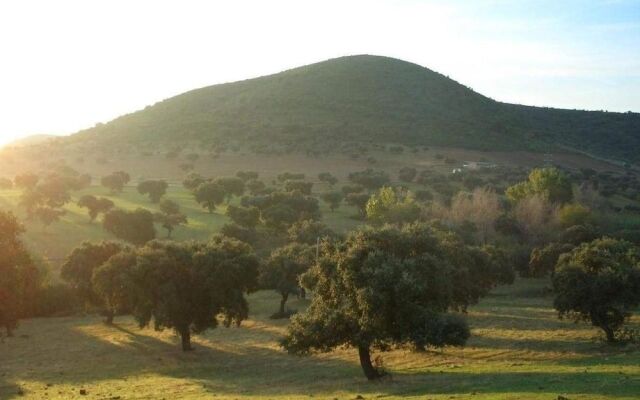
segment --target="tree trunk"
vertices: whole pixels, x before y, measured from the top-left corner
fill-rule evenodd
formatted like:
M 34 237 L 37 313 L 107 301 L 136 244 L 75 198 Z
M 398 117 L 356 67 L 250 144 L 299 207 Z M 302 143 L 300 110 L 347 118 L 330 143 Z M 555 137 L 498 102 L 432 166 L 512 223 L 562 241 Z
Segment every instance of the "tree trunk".
M 183 351 L 189 351 L 193 350 L 193 349 L 191 345 L 191 334 L 189 328 L 185 328 L 187 329 L 182 329 L 180 332 L 182 348 Z
M 608 326 L 602 326 L 601 328 L 603 329 L 606 335 L 606 339 L 608 343 L 613 343 L 616 341 L 614 331 Z
M 112 310 L 107 310 L 106 312 L 106 316 L 105 323 L 108 325 L 113 325 L 114 313 Z
M 281 315 L 284 315 L 285 311 L 285 305 L 288 299 L 289 294 L 288 292 L 284 292 L 280 294 L 282 295 L 282 297 L 280 303 L 280 309 L 279 311 Z
M 381 377 L 380 373 L 373 367 L 371 360 L 370 351 L 369 346 L 360 345 L 358 348 L 360 364 L 365 375 L 368 380 L 375 380 Z

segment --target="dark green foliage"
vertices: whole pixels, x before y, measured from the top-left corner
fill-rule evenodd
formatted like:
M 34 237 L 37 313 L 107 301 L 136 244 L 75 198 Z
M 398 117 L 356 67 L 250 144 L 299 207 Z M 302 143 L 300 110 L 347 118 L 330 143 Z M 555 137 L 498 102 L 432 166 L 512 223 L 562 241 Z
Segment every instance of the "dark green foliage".
M 331 191 L 333 192 L 326 192 L 321 195 L 321 199 L 329 205 L 331 211 L 334 211 L 339 208 L 340 204 L 345 196 L 340 192 L 336 191 Z
M 332 188 L 338 181 L 338 179 L 330 173 L 328 172 L 323 172 L 318 175 L 318 179 L 322 182 L 329 184 Z
M 390 182 L 390 179 L 387 173 L 383 171 L 377 171 L 370 169 L 365 169 L 367 170 L 356 172 L 350 173 L 347 178 L 354 183 L 361 185 L 366 188 L 370 190 L 374 190 L 379 188 Z
M 261 212 L 261 218 L 267 227 L 279 230 L 285 230 L 295 222 L 308 219 L 313 220 L 317 220 L 321 218 L 318 201 L 316 198 L 302 194 L 298 191 L 290 192 L 282 192 L 278 191 L 265 195 L 243 198 L 241 204 L 246 207 L 256 206 Z
M 554 306 L 561 317 L 567 317 L 577 321 L 589 321 L 593 326 L 601 328 L 605 333 L 608 342 L 613 342 L 625 322 L 631 316 L 631 311 L 640 304 L 640 250 L 629 242 L 608 238 L 602 238 L 581 245 L 572 251 L 560 257 L 553 278 L 553 286 L 555 293 Z
M 17 326 L 19 318 L 24 315 L 31 306 L 36 289 L 39 284 L 39 274 L 29 254 L 21 241 L 20 236 L 25 230 L 12 213 L 0 211 L 0 327 L 6 330 L 7 336 L 12 336 L 12 332 Z
M 247 228 L 252 229 L 256 227 L 260 221 L 260 212 L 258 208 L 254 207 L 248 207 L 248 208 L 229 205 L 226 212 L 227 216 L 235 223 L 240 226 Z
M 218 322 L 217 315 L 223 315 L 225 327 L 234 324 L 239 325 L 248 315 L 248 306 L 244 294 L 256 287 L 258 262 L 249 245 L 236 240 L 220 236 L 207 243 L 188 242 L 184 243 L 152 241 L 139 251 L 136 265 L 132 271 L 133 283 L 135 288 L 133 314 L 141 326 L 147 326 L 153 319 L 153 327 L 158 330 L 166 328 L 174 329 L 181 337 L 183 351 L 191 350 L 191 333 L 201 333 L 208 329 L 217 328 Z
M 215 179 L 214 183 L 218 185 L 223 190 L 225 197 L 227 204 L 233 196 L 242 196 L 245 189 L 245 185 L 243 180 L 239 178 L 233 177 L 224 177 Z
M 114 255 L 120 252 L 124 248 L 121 244 L 109 241 L 104 241 L 98 243 L 84 242 L 70 253 L 61 267 L 60 275 L 71 287 L 77 291 L 79 296 L 84 302 L 95 305 L 99 304 L 98 296 L 93 288 L 92 279 L 94 271 L 108 260 Z
M 295 243 L 273 250 L 267 261 L 260 266 L 259 275 L 259 283 L 262 288 L 276 290 L 281 296 L 279 311 L 273 316 L 278 317 L 282 317 L 286 316 L 285 309 L 286 302 L 290 294 L 300 294 L 299 276 L 308 270 L 315 260 L 315 249 L 305 244 Z
M 361 217 L 366 217 L 366 207 L 368 200 L 369 202 L 370 195 L 366 193 L 349 193 L 345 199 L 346 203 L 357 208 Z
M 106 176 L 101 178 L 101 185 L 109 189 L 113 194 L 117 193 L 122 192 L 124 186 L 130 181 L 130 177 L 128 173 L 122 171 L 118 171 Z
M 246 187 L 249 191 L 251 195 L 256 195 L 260 194 L 265 190 L 266 186 L 263 181 L 255 180 L 251 180 L 247 182 L 246 183 Z
M 319 138 L 325 147 L 333 148 L 346 141 L 458 147 L 500 150 L 545 150 L 554 145 L 562 145 L 608 158 L 638 160 L 640 114 L 552 109 L 500 103 L 477 93 L 440 74 L 414 64 L 390 58 L 362 55 L 335 59 L 286 71 L 276 75 L 198 89 L 160 102 L 150 107 L 84 131 L 81 138 L 106 144 L 125 139 L 132 144 L 155 142 L 182 143 L 187 140 L 222 140 L 230 137 L 252 146 L 263 144 L 284 146 L 293 142 L 299 147 L 315 148 Z
M 242 181 L 246 183 L 246 182 L 254 180 L 254 181 L 258 179 L 259 175 L 259 173 L 255 171 L 239 171 L 236 173 L 236 177 L 240 178 Z
M 168 199 L 164 199 L 159 203 L 160 212 L 154 214 L 154 221 L 160 224 L 167 232 L 167 237 L 170 238 L 173 231 L 176 227 L 187 223 L 187 216 L 181 212 L 178 203 Z
M 346 196 L 352 193 L 361 193 L 365 190 L 364 186 L 357 184 L 355 185 L 346 185 L 342 187 L 342 193 Z
M 214 182 L 204 182 L 197 187 L 194 192 L 194 196 L 197 203 L 198 203 L 203 207 L 207 209 L 210 214 L 215 210 L 216 206 L 222 204 L 225 198 L 226 193 L 224 188 L 218 183 Z
M 563 243 L 567 243 L 572 244 L 576 246 L 584 242 L 590 242 L 596 239 L 599 235 L 597 229 L 591 225 L 586 224 L 584 225 L 575 225 L 565 229 L 560 235 L 560 241 Z
M 230 238 L 233 238 L 238 240 L 252 245 L 256 243 L 258 239 L 258 234 L 254 228 L 248 228 L 234 223 L 230 224 L 228 223 L 223 225 L 220 231 L 221 234 Z
M 533 249 L 529 263 L 530 276 L 537 277 L 544 277 L 548 275 L 553 275 L 555 267 L 561 254 L 570 252 L 574 247 L 574 245 L 567 243 L 551 243 L 541 248 L 539 247 Z
M 156 234 L 154 224 L 154 218 L 152 213 L 145 209 L 139 208 L 133 211 L 114 209 L 105 214 L 103 221 L 103 228 L 118 238 L 136 245 L 142 245 L 155 238 Z
M 287 230 L 289 241 L 311 245 L 315 245 L 319 239 L 333 238 L 337 235 L 323 223 L 311 220 L 303 220 L 295 223 Z
M 416 199 L 420 201 L 428 201 L 433 200 L 433 194 L 428 190 L 416 190 L 415 195 Z
M 301 173 L 296 173 L 284 172 L 286 173 L 282 173 L 277 176 L 277 180 L 280 182 L 285 182 L 289 180 L 304 180 L 305 178 L 305 174 Z
M 399 170 L 398 177 L 400 181 L 407 182 L 412 182 L 415 178 L 417 176 L 417 172 L 416 168 L 408 167 L 404 167 Z
M 344 242 L 334 244 L 324 241 L 319 262 L 300 278 L 303 285 L 314 292 L 311 304 L 305 312 L 292 317 L 288 334 L 282 343 L 290 353 L 306 354 L 312 351 L 329 351 L 337 347 L 350 346 L 358 349 L 362 368 L 367 379 L 377 379 L 381 374 L 371 364 L 370 349 L 387 350 L 393 346 L 424 347 L 430 345 L 462 345 L 468 336 L 468 329 L 457 321 L 440 319 L 453 307 L 464 308 L 471 301 L 477 301 L 477 293 L 461 293 L 466 287 L 476 291 L 478 283 L 473 281 L 485 271 L 469 272 L 470 263 L 452 259 L 452 252 L 459 253 L 459 243 L 449 250 L 448 245 L 442 246 L 440 238 L 429 227 L 422 225 L 411 225 L 401 229 L 387 226 L 377 230 L 365 229 L 351 233 Z
M 88 209 L 88 213 L 91 221 L 93 222 L 97 217 L 101 213 L 105 213 L 113 208 L 114 204 L 112 201 L 106 198 L 98 198 L 92 195 L 84 195 L 78 200 L 77 205 L 80 207 Z
M 202 184 L 206 181 L 206 179 L 200 175 L 196 173 L 191 173 L 187 175 L 187 176 L 183 181 L 182 183 L 184 188 L 188 190 L 193 192 L 194 191 Z
M 98 298 L 100 298 L 104 305 L 107 324 L 111 324 L 115 315 L 121 312 L 127 311 L 131 309 L 133 295 L 134 291 L 132 275 L 132 271 L 136 264 L 137 256 L 135 252 L 129 249 L 124 249 L 109 258 L 106 262 L 94 269 L 91 279 L 92 288 Z
M 284 185 L 284 189 L 287 191 L 298 191 L 306 195 L 311 195 L 311 191 L 313 186 L 313 182 L 308 182 L 291 180 L 287 180 Z
M 155 203 L 159 202 L 161 198 L 166 192 L 168 185 L 166 181 L 162 180 L 148 180 L 139 183 L 137 187 L 138 193 L 149 196 L 151 202 Z

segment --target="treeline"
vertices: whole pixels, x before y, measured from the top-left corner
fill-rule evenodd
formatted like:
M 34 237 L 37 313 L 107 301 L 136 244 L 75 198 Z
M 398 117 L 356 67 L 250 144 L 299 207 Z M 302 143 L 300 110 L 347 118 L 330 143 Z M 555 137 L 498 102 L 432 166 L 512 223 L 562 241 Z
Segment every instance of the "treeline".
M 68 256 L 60 272 L 67 285 L 46 286 L 19 239 L 23 229 L 12 214 L 0 213 L 2 248 L 0 283 L 0 322 L 11 333 L 19 318 L 87 310 L 103 312 L 109 324 L 119 314 L 132 314 L 142 328 L 152 323 L 155 329 L 171 328 L 181 337 L 183 350 L 191 349 L 190 336 L 217 327 L 220 320 L 226 326 L 237 325 L 249 316 L 246 294 L 259 289 L 275 290 L 281 297 L 272 318 L 292 318 L 282 345 L 289 353 L 302 354 L 345 346 L 356 347 L 365 376 L 376 380 L 384 372 L 372 364 L 370 353 L 397 347 L 416 349 L 464 344 L 471 334 L 463 313 L 497 285 L 512 283 L 516 276 L 550 277 L 558 316 L 588 322 L 604 331 L 607 341 L 638 340 L 638 336 L 624 326 L 640 302 L 640 251 L 633 243 L 612 236 L 606 213 L 611 211 L 586 180 L 594 181 L 587 170 L 582 181 L 556 168 L 534 169 L 520 181 L 499 190 L 471 174 L 454 175 L 445 181 L 433 173 L 405 168 L 398 172 L 401 182 L 418 183 L 434 191 L 426 195 L 392 183 L 387 173 L 370 169 L 349 174 L 349 183 L 336 190 L 337 179 L 326 172 L 318 176 L 325 189 L 319 196 L 335 211 L 343 200 L 355 207 L 366 226 L 342 236 L 322 224 L 319 202 L 304 174 L 285 172 L 266 184 L 255 171 L 239 171 L 235 177 L 208 178 L 192 173 L 182 183 L 207 212 L 227 203 L 226 212 L 231 222 L 207 242 L 177 242 L 155 239 L 154 217 L 147 211 L 110 210 L 103 216 L 103 225 L 129 244 L 120 242 L 84 243 Z M 304 296 L 313 293 L 309 307 L 299 314 L 285 307 L 290 295 Z M 162 185 L 144 185 L 140 193 L 163 192 Z M 468 190 L 437 190 L 439 184 L 452 188 L 460 184 Z M 179 209 L 165 207 L 167 215 L 179 215 Z M 149 200 L 164 202 L 163 193 Z M 228 204 L 235 197 L 239 197 L 239 205 Z

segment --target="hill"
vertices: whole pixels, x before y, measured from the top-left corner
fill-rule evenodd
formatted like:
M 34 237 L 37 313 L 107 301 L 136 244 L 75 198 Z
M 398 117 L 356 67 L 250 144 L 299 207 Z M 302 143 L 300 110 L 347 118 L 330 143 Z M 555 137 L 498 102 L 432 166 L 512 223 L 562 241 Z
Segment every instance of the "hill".
M 570 149 L 605 158 L 635 162 L 640 161 L 640 114 L 568 110 L 533 107 L 498 102 L 482 95 L 438 73 L 414 64 L 386 57 L 362 55 L 338 58 L 259 78 L 197 89 L 160 102 L 139 111 L 83 131 L 72 137 L 74 141 L 118 142 L 125 144 L 161 143 L 180 144 L 191 141 L 212 145 L 231 142 L 252 147 L 258 152 L 276 144 L 295 150 L 327 151 L 335 148 L 336 144 L 345 142 L 448 146 L 485 150 L 518 150 L 551 151 Z
M 59 136 L 55 135 L 47 134 L 35 134 L 31 135 L 17 139 L 3 146 L 8 148 L 13 147 L 21 147 L 41 144 L 46 142 Z

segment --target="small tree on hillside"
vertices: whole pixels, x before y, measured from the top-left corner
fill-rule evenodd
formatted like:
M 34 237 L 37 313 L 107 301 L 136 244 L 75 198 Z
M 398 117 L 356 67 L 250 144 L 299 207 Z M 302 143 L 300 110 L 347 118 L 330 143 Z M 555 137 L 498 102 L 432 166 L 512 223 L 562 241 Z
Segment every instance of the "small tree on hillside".
M 39 282 L 39 276 L 38 271 L 20 238 L 24 229 L 12 213 L 0 211 L 0 328 L 5 328 L 8 337 L 12 335 L 24 310 L 28 308 Z
M 188 190 L 193 192 L 194 191 L 202 184 L 206 182 L 206 179 L 199 174 L 195 173 L 191 173 L 187 175 L 187 176 L 183 181 L 182 183 L 184 188 Z
M 194 192 L 194 196 L 197 203 L 198 203 L 203 207 L 207 209 L 209 213 L 213 213 L 217 205 L 222 204 L 225 198 L 225 191 L 223 187 L 217 183 L 213 182 L 206 182 L 201 184 L 200 184 Z
M 292 354 L 306 354 L 314 350 L 325 352 L 338 347 L 347 346 L 357 347 L 361 366 L 366 377 L 372 381 L 382 375 L 371 363 L 371 349 L 385 351 L 394 346 L 463 345 L 469 336 L 469 329 L 464 321 L 451 318 L 445 313 L 455 304 L 451 288 L 458 283 L 454 279 L 454 272 L 446 259 L 439 257 L 438 241 L 425 226 L 412 226 L 401 230 L 391 227 L 353 232 L 344 242 L 333 245 L 327 242 L 322 245 L 320 262 L 313 266 L 301 278 L 302 284 L 314 293 L 311 304 L 303 313 L 293 316 L 282 345 Z
M 416 178 L 417 174 L 417 170 L 416 168 L 408 167 L 404 167 L 399 170 L 398 176 L 399 180 L 403 181 L 404 182 L 411 182 Z
M 148 180 L 139 183 L 137 187 L 138 192 L 143 195 L 148 195 L 151 201 L 151 202 L 155 203 L 159 202 L 161 198 L 166 192 L 168 185 L 166 181 L 162 180 Z
M 263 288 L 272 289 L 279 293 L 281 296 L 279 311 L 272 316 L 272 318 L 286 318 L 288 315 L 285 310 L 286 303 L 290 294 L 296 294 L 300 293 L 299 276 L 303 273 L 307 271 L 314 261 L 315 257 L 315 250 L 311 247 L 304 244 L 295 243 L 277 249 L 272 252 L 266 263 L 262 264 L 260 268 L 259 279 L 260 284 Z
M 329 228 L 324 224 L 320 222 L 311 220 L 303 220 L 295 223 L 290 227 L 287 232 L 289 240 L 292 242 L 301 243 L 311 245 L 315 245 L 318 239 L 333 238 L 337 236 L 336 233 Z
M 551 243 L 543 247 L 537 247 L 532 250 L 529 263 L 529 271 L 531 276 L 536 277 L 544 277 L 548 275 L 553 275 L 555 267 L 559 258 L 562 254 L 570 252 L 574 247 L 573 245 L 565 243 Z
M 287 191 L 299 191 L 306 195 L 311 195 L 312 188 L 313 186 L 313 182 L 309 182 L 294 180 L 287 180 L 284 185 L 284 189 Z
M 345 197 L 346 203 L 354 207 L 358 210 L 360 216 L 364 218 L 367 214 L 366 213 L 366 206 L 370 198 L 370 195 L 366 193 L 350 193 Z
M 43 225 L 45 229 L 53 223 L 58 221 L 62 216 L 66 214 L 66 211 L 58 209 L 45 206 L 43 206 L 35 209 L 33 214 Z
M 24 173 L 17 175 L 14 179 L 14 183 L 16 187 L 23 189 L 32 189 L 36 186 L 39 181 L 39 176 L 33 173 Z
M 257 226 L 260 221 L 260 212 L 258 208 L 254 207 L 241 207 L 230 205 L 227 208 L 226 214 L 233 222 L 242 227 L 253 229 Z
M 100 303 L 92 285 L 92 278 L 94 271 L 114 255 L 122 251 L 123 247 L 120 243 L 109 241 L 104 241 L 98 243 L 84 242 L 78 247 L 73 250 L 67 257 L 61 268 L 60 276 L 72 286 L 78 293 L 81 298 L 87 303 L 97 305 Z
M 416 221 L 420 214 L 420 209 L 411 193 L 402 190 L 398 188 L 382 187 L 368 199 L 365 207 L 367 219 L 375 223 L 388 223 L 401 224 Z
M 156 234 L 153 215 L 151 212 L 145 209 L 139 208 L 133 211 L 129 211 L 118 209 L 111 210 L 104 216 L 103 223 L 103 228 L 118 238 L 138 246 L 143 244 L 155 238 Z
M 601 238 L 589 243 L 584 243 L 572 251 L 561 256 L 558 262 L 553 279 L 553 287 L 556 294 L 554 305 L 560 317 L 567 317 L 576 321 L 589 321 L 593 326 L 601 328 L 605 332 L 608 343 L 616 341 L 616 336 L 635 308 L 640 304 L 640 250 L 629 242 L 608 238 Z
M 551 203 L 565 203 L 571 201 L 573 197 L 573 192 L 571 182 L 568 177 L 556 168 L 539 168 L 531 171 L 527 181 L 522 182 L 510 187 L 506 191 L 506 195 L 509 200 L 516 203 L 525 198 L 535 195 L 539 195 Z
M 248 315 L 248 306 L 244 294 L 256 287 L 258 262 L 250 247 L 246 244 L 236 240 L 224 237 L 216 237 L 208 243 L 151 242 L 139 251 L 137 262 L 133 272 L 133 281 L 135 289 L 133 313 L 141 327 L 147 326 L 153 318 L 155 329 L 160 330 L 167 328 L 174 329 L 181 337 L 183 351 L 191 350 L 191 334 L 203 332 L 217 327 L 218 323 L 217 315 L 224 315 L 224 326 L 239 325 Z
M 229 203 L 233 196 L 242 196 L 245 189 L 245 185 L 243 180 L 239 178 L 233 177 L 223 177 L 215 180 L 214 182 L 220 186 L 224 192 L 226 203 Z
M 247 182 L 253 180 L 257 180 L 259 176 L 259 173 L 255 171 L 237 171 L 236 176 L 246 183 Z
M 118 171 L 106 176 L 101 178 L 101 185 L 109 189 L 112 194 L 121 193 L 124 187 L 130 180 L 129 174 L 123 171 Z
M 178 226 L 187 223 L 187 216 L 181 212 L 178 203 L 168 199 L 164 199 L 159 203 L 160 212 L 154 214 L 154 220 L 160 224 L 167 232 L 167 237 L 170 238 L 174 229 Z
M 318 175 L 318 179 L 322 182 L 329 184 L 332 188 L 338 181 L 338 179 L 330 173 L 328 172 L 323 172 Z
M 132 277 L 132 271 L 135 266 L 137 257 L 135 252 L 127 249 L 119 252 L 110 257 L 106 262 L 94 269 L 91 280 L 93 290 L 97 296 L 104 303 L 106 319 L 106 324 L 112 324 L 114 316 L 118 313 L 130 309 L 132 302 L 132 298 L 134 291 Z
M 106 198 L 97 198 L 92 195 L 84 195 L 78 200 L 77 205 L 83 208 L 87 208 L 91 223 L 95 220 L 100 213 L 105 213 L 113 208 L 114 204 L 112 201 Z
M 321 199 L 328 204 L 331 211 L 334 211 L 339 208 L 340 204 L 342 201 L 344 197 L 342 193 L 337 191 L 333 191 L 331 192 L 326 192 L 321 195 Z

